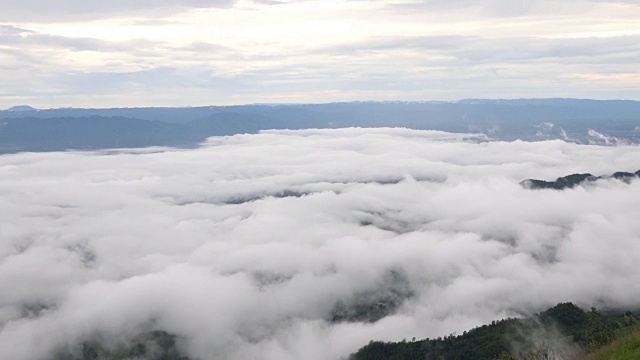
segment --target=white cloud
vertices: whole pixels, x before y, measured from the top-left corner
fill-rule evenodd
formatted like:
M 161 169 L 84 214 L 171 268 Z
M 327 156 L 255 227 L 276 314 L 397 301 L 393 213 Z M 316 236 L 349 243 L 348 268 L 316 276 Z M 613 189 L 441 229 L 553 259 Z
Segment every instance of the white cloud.
M 180 336 L 189 355 L 207 359 L 214 353 L 233 359 L 298 359 L 313 354 L 319 359 L 340 359 L 373 339 L 395 340 L 439 336 L 461 331 L 501 317 L 538 311 L 563 300 L 586 306 L 636 306 L 640 290 L 635 261 L 640 255 L 639 180 L 628 185 L 613 180 L 565 191 L 530 191 L 518 185 L 525 178 L 551 179 L 580 171 L 599 175 L 640 169 L 638 146 L 600 147 L 559 142 L 469 142 L 470 135 L 399 129 L 346 129 L 338 130 L 267 131 L 260 134 L 212 138 L 200 148 L 189 150 L 153 149 L 148 151 L 33 153 L 0 156 L 0 230 L 0 282 L 5 290 L 0 297 L 0 353 L 13 359 L 41 358 L 57 347 L 83 341 L 99 332 L 105 338 L 134 336 L 137 332 L 160 328 Z M 326 321 L 339 301 L 348 303 L 358 294 L 385 290 L 395 281 L 406 282 L 413 294 L 395 313 L 373 324 Z
M 93 0 L 59 0 L 54 2 L 42 0 L 1 0 L 0 4 L 3 10 L 0 16 L 0 21 L 51 22 L 73 21 L 137 15 L 148 16 L 169 15 L 173 13 L 194 8 L 229 7 L 233 5 L 234 0 L 183 0 L 179 1 L 165 0 L 136 0 L 132 1 L 122 0 L 103 1 Z
M 468 97 L 569 97 L 610 99 L 615 98 L 638 99 L 637 64 L 640 7 L 630 2 L 581 1 L 513 3 L 500 0 L 478 1 L 332 1 L 239 2 L 176 1 L 110 2 L 63 1 L 55 3 L 29 0 L 4 6 L 0 18 L 0 88 L 11 89 L 0 94 L 0 109 L 26 103 L 39 107 L 86 106 L 93 107 L 199 105 L 265 102 L 327 102 L 341 100 L 455 100 Z M 124 76 L 136 72 L 152 72 L 173 69 L 180 78 L 158 75 L 162 80 Z M 96 85 L 89 97 L 86 84 Z M 578 74 L 600 77 L 596 82 Z M 629 75 L 623 80 L 613 75 L 620 73 Z

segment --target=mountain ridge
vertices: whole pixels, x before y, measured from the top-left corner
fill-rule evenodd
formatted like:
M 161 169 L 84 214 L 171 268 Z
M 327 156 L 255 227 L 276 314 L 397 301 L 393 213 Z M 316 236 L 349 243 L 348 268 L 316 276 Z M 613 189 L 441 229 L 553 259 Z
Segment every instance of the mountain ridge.
M 626 183 L 630 183 L 633 180 L 640 178 L 640 169 L 634 173 L 628 172 L 616 172 L 611 175 L 607 175 L 595 176 L 590 173 L 573 174 L 562 177 L 558 177 L 555 181 L 549 181 L 534 179 L 527 179 L 520 182 L 520 185 L 527 189 L 537 190 L 544 189 L 564 190 L 573 188 L 577 186 L 592 183 L 598 180 L 615 179 Z
M 21 151 L 52 151 L 76 149 L 97 149 L 119 147 L 173 146 L 196 146 L 208 137 L 252 133 L 270 129 L 342 128 L 353 127 L 373 128 L 386 127 L 401 127 L 419 130 L 436 130 L 457 133 L 482 133 L 494 140 L 511 141 L 515 140 L 538 141 L 559 139 L 582 144 L 611 145 L 640 143 L 640 102 L 623 100 L 617 101 L 562 99 L 517 100 L 472 100 L 457 102 L 350 102 L 319 104 L 209 106 L 176 108 L 121 108 L 99 109 L 67 108 L 32 111 L 0 111 L 0 154 Z M 87 119 L 101 118 L 102 129 L 113 139 L 101 142 L 86 125 Z M 47 128 L 46 145 L 32 140 L 40 131 L 36 125 L 37 119 L 48 119 L 40 125 Z M 81 137 L 94 138 L 94 142 L 84 141 Z M 68 139 L 71 132 L 76 139 Z

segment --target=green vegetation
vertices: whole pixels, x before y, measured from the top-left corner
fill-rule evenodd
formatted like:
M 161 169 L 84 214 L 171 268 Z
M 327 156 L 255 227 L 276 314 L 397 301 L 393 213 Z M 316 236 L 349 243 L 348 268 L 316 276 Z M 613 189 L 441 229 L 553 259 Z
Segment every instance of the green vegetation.
M 439 359 L 510 360 L 576 359 L 584 354 L 607 346 L 619 338 L 638 328 L 640 316 L 629 312 L 600 313 L 594 307 L 589 311 L 585 311 L 571 303 L 562 303 L 534 316 L 522 319 L 505 319 L 473 329 L 458 336 L 451 335 L 443 338 L 395 342 L 381 342 L 373 341 L 350 356 L 349 360 L 380 360 Z M 612 350 L 635 354 L 633 351 L 640 351 L 640 339 L 625 340 L 623 348 Z M 585 360 L 603 359 L 605 358 L 585 358 Z M 627 359 L 640 359 L 640 357 L 631 357 Z
M 375 322 L 395 312 L 406 299 L 410 298 L 413 294 L 407 279 L 401 272 L 395 271 L 391 271 L 385 275 L 378 286 L 373 290 L 368 290 L 355 294 L 351 300 L 338 302 L 334 307 L 331 312 L 329 320 L 332 322 Z
M 459 336 L 452 335 L 442 338 L 421 340 L 408 342 L 404 341 L 396 343 L 371 342 L 350 357 L 350 360 L 387 360 L 420 359 L 494 359 L 503 353 L 509 351 L 509 340 L 507 335 L 515 331 L 516 319 L 507 319 L 476 328 Z
M 114 344 L 106 345 L 110 342 L 99 339 L 95 339 L 85 342 L 74 348 L 61 349 L 53 358 L 53 360 L 130 360 L 134 359 L 139 360 L 188 360 L 189 358 L 181 355 L 176 346 L 176 336 L 163 331 L 153 331 L 142 335 L 127 343 Z
M 636 327 L 633 331 L 631 331 L 626 335 L 621 337 L 610 344 L 602 347 L 599 349 L 585 356 L 581 360 L 636 360 L 640 359 L 640 327 Z

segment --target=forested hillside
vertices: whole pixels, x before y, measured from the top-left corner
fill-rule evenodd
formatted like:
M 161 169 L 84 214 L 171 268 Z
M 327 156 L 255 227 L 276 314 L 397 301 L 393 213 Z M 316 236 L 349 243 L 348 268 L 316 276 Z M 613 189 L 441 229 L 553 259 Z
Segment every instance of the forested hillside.
M 563 303 L 531 317 L 522 319 L 505 319 L 467 331 L 458 336 L 452 335 L 441 338 L 394 342 L 383 342 L 373 341 L 351 356 L 349 360 L 366 360 L 453 359 L 463 360 L 525 359 L 529 360 L 558 359 L 571 359 L 604 346 L 636 329 L 640 318 L 637 313 L 627 312 L 601 312 L 594 309 L 586 311 L 571 303 Z

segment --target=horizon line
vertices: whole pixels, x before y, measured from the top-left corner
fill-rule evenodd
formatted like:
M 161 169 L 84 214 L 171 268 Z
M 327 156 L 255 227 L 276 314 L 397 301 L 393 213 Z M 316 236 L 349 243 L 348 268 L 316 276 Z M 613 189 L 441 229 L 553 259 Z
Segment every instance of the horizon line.
M 576 101 L 618 102 L 640 102 L 640 100 L 628 99 L 605 99 L 583 98 L 559 97 L 534 97 L 530 98 L 464 98 L 457 100 L 360 100 L 300 103 L 290 102 L 260 102 L 239 104 L 217 105 L 196 105 L 174 106 L 134 106 L 112 107 L 64 107 L 38 108 L 25 104 L 15 105 L 5 109 L 0 109 L 0 111 L 10 111 L 21 112 L 36 111 L 59 110 L 72 110 L 77 109 L 92 110 L 131 109 L 177 109 L 227 107 L 258 106 L 294 106 L 317 105 L 371 103 L 390 104 L 394 103 L 415 104 L 454 104 L 463 102 L 482 101 L 500 102 L 501 101 L 509 102 L 516 101 L 538 101 L 553 100 Z M 15 108 L 30 108 L 31 109 L 19 110 Z

